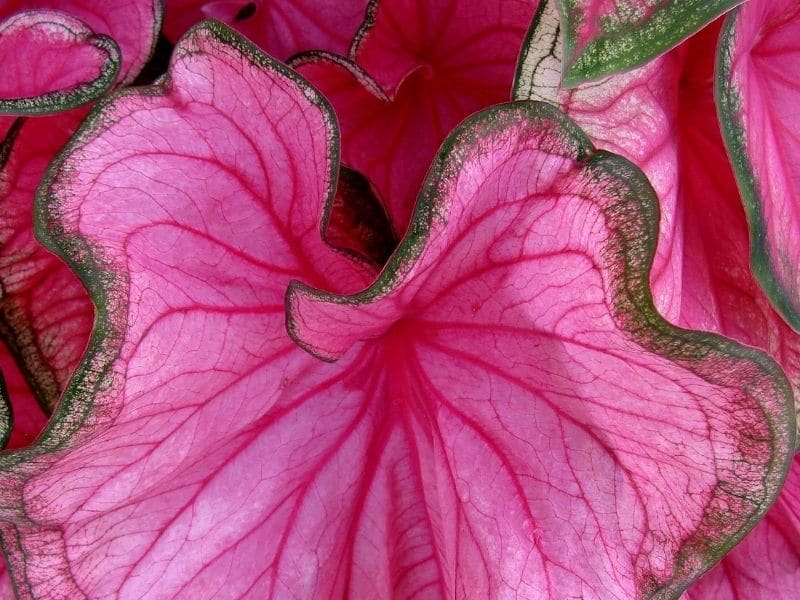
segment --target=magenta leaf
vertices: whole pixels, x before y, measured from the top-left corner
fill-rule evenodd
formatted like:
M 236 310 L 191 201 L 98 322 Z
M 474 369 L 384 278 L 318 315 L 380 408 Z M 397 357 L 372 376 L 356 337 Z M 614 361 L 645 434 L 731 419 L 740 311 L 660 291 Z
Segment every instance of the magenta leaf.
M 155 45 L 161 25 L 163 9 L 162 0 L 116 0 L 112 2 L 93 0 L 5 0 L 0 11 L 0 16 L 5 17 L 22 10 L 38 9 L 63 12 L 71 17 L 80 19 L 95 33 L 108 35 L 116 42 L 121 52 L 121 66 L 118 78 L 123 83 L 130 83 L 135 78 L 150 56 Z M 72 65 L 74 70 L 78 65 Z
M 4 562 L 0 560 L 0 600 L 16 600 L 16 596 Z
M 114 82 L 120 67 L 119 49 L 113 40 L 103 35 L 97 35 L 81 21 L 63 13 L 45 10 L 18 12 L 0 23 L 0 61 L 4 74 L 0 81 L 0 112 L 7 114 L 26 115 L 45 114 L 64 110 L 87 103 L 105 92 Z
M 347 52 L 352 40 L 365 18 L 368 0 L 341 0 L 320 2 L 313 0 L 207 0 L 168 0 L 164 32 L 173 40 L 177 40 L 188 28 L 205 18 L 214 18 L 222 21 L 241 32 L 274 57 L 284 60 L 299 52 L 313 49 L 324 50 L 342 54 Z
M 728 16 L 720 41 L 718 64 L 717 100 L 726 143 L 748 215 L 752 243 L 751 262 L 754 273 L 777 309 L 794 328 L 800 331 L 800 245 L 797 234 L 800 222 L 800 120 L 797 116 L 797 101 L 800 79 L 797 63 L 800 53 L 800 5 L 790 0 L 768 2 L 753 0 Z
M 706 575 L 686 593 L 683 600 L 736 600 L 740 599 L 755 600 L 794 600 L 800 583 L 800 549 L 798 543 L 800 531 L 800 460 L 796 458 L 780 496 L 765 517 L 748 536 L 746 540 L 728 553 L 720 565 Z
M 744 0 L 666 0 L 655 2 L 648 0 L 631 0 L 624 2 L 613 0 L 558 0 L 565 32 L 564 43 L 565 67 L 562 80 L 567 87 L 639 66 L 672 48 Z
M 293 59 L 292 65 L 327 96 L 336 109 L 342 131 L 342 162 L 365 176 L 375 186 L 378 195 L 387 207 L 394 229 L 401 234 L 406 230 L 421 183 L 437 149 L 449 131 L 467 116 L 485 107 L 507 100 L 520 45 L 536 7 L 536 0 L 504 0 L 488 3 L 481 0 L 454 0 L 432 3 L 421 0 L 375 2 L 349 58 L 316 52 L 305 53 Z
M 89 297 L 77 277 L 61 260 L 41 246 L 34 238 L 33 200 L 37 186 L 49 163 L 65 143 L 82 119 L 86 111 L 71 111 L 66 113 L 43 118 L 19 120 L 3 143 L 4 163 L 0 169 L 3 184 L 0 188 L 0 282 L 3 292 L 0 302 L 0 334 L 19 364 L 40 404 L 49 411 L 53 409 L 79 361 L 88 341 L 93 321 L 93 311 Z M 16 386 L 10 390 L 13 399 Z

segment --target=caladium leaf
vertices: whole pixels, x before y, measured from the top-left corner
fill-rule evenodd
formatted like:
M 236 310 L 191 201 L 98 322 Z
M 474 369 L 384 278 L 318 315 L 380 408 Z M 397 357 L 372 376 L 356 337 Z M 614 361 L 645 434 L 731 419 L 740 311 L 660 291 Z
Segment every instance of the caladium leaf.
M 316 49 L 345 54 L 365 17 L 368 0 L 254 0 L 168 0 L 164 31 L 172 40 L 176 40 L 190 27 L 205 18 L 214 18 L 222 21 L 241 32 L 274 57 L 284 60 L 301 51 Z
M 467 116 L 485 107 L 507 100 L 520 45 L 537 4 L 535 0 L 505 0 L 487 3 L 482 0 L 450 0 L 432 3 L 421 0 L 375 2 L 348 58 L 317 52 L 304 53 L 290 63 L 329 98 L 336 110 L 342 130 L 342 160 L 372 182 L 387 208 L 395 230 L 401 234 L 406 230 L 419 188 L 437 149 L 449 131 Z
M 558 0 L 564 29 L 564 53 L 565 59 L 563 82 L 567 87 L 639 66 L 672 48 L 744 0 L 666 0 L 655 2 L 648 0 L 632 0 L 621 2 L 614 0 Z
M 795 390 L 800 390 L 800 339 L 775 312 L 748 270 L 748 238 L 747 225 L 719 132 L 712 93 L 714 51 L 719 27 L 711 27 L 692 39 L 688 45 L 637 70 L 566 90 L 560 88 L 559 24 L 551 3 L 542 5 L 518 69 L 516 95 L 543 99 L 561 106 L 604 145 L 640 161 L 659 194 L 661 205 L 673 213 L 675 229 L 682 232 L 680 244 L 672 243 L 673 231 L 661 228 L 658 249 L 667 248 L 673 264 L 682 265 L 682 273 L 657 281 L 672 300 L 671 317 L 684 327 L 712 330 L 765 350 L 783 366 Z M 746 574 L 756 572 L 772 579 L 773 585 L 762 588 L 784 587 L 781 594 L 772 594 L 772 598 L 793 597 L 799 572 L 781 571 L 789 565 L 798 563 L 800 556 L 793 550 L 774 563 L 767 560 L 772 554 L 759 553 L 766 537 L 776 536 L 775 522 L 786 523 L 783 535 L 790 540 L 798 534 L 785 508 L 794 502 L 789 498 L 778 502 L 767 517 L 733 553 L 741 557 L 730 563 L 728 557 L 690 593 L 690 598 L 715 598 L 758 597 L 751 581 Z M 752 559 L 747 569 L 745 557 Z M 739 597 L 730 593 L 738 588 Z
M 217 23 L 205 23 L 180 42 L 164 87 L 123 92 L 96 111 L 52 169 L 42 192 L 42 234 L 80 270 L 98 302 L 99 320 L 89 354 L 45 436 L 30 450 L 3 456 L 2 535 L 21 597 L 73 597 L 426 597 L 497 596 L 513 591 L 534 597 L 564 590 L 631 596 L 678 588 L 747 529 L 777 492 L 793 442 L 790 400 L 782 375 L 764 355 L 719 338 L 672 329 L 658 317 L 649 301 L 646 272 L 653 248 L 657 210 L 650 188 L 630 163 L 594 150 L 574 125 L 541 104 L 508 105 L 476 116 L 447 141 L 428 182 L 410 234 L 367 293 L 323 302 L 295 283 L 289 296 L 292 331 L 304 345 L 336 354 L 334 326 L 350 341 L 392 329 L 382 339 L 359 344 L 333 366 L 317 360 L 290 343 L 284 327 L 283 291 L 292 277 L 335 293 L 353 293 L 370 281 L 370 270 L 325 246 L 320 230 L 333 201 L 337 154 L 332 111 L 312 88 Z M 570 223 L 570 231 L 554 235 L 556 222 Z M 598 539 L 610 549 L 598 556 Z
M 800 53 L 800 5 L 792 0 L 765 1 L 755 0 L 739 8 L 728 17 L 720 40 L 718 65 L 717 100 L 726 143 L 749 219 L 752 245 L 751 263 L 754 273 L 777 308 L 794 329 L 800 331 L 800 244 L 797 233 L 800 226 L 800 121 L 797 114 L 797 99 L 800 88 L 800 70 L 796 67 Z
M 0 112 L 7 114 L 45 114 L 73 108 L 96 98 L 114 83 L 120 64 L 119 50 L 115 42 L 107 36 L 97 35 L 81 21 L 58 11 L 26 11 L 12 15 L 0 23 L 0 63 L 5 74 L 0 80 Z
M 522 48 L 513 89 L 514 99 L 546 101 L 560 107 L 601 147 L 623 155 L 642 169 L 655 188 L 661 209 L 660 232 L 655 260 L 650 276 L 655 303 L 660 312 L 671 321 L 676 322 L 681 308 L 681 285 L 684 255 L 682 214 L 678 209 L 679 186 L 675 184 L 674 172 L 678 157 L 678 141 L 675 130 L 678 107 L 677 89 L 681 73 L 682 59 L 678 53 L 670 53 L 630 72 L 568 89 L 561 85 L 563 58 L 562 54 L 563 36 L 556 0 L 542 0 Z
M 160 30 L 163 13 L 162 0 L 119 0 L 112 2 L 100 2 L 96 0 L 4 0 L 0 9 L 0 17 L 6 17 L 23 10 L 42 9 L 61 12 L 83 21 L 94 33 L 108 35 L 115 41 L 121 51 L 121 66 L 118 78 L 123 83 L 130 83 L 137 75 L 150 56 L 154 47 Z M 71 65 L 75 70 L 79 65 Z
M 36 188 L 50 161 L 62 147 L 85 115 L 83 109 L 48 117 L 18 121 L 3 143 L 4 163 L 0 169 L 0 282 L 3 292 L 0 302 L 0 333 L 19 363 L 41 405 L 49 411 L 55 407 L 87 344 L 93 321 L 93 312 L 90 299 L 77 277 L 60 259 L 42 247 L 34 238 L 33 200 Z
M 627 161 L 593 149 L 583 134 L 554 110 L 538 103 L 496 108 L 468 121 L 446 142 L 420 198 L 413 226 L 375 285 L 355 296 L 333 295 L 295 283 L 287 296 L 290 333 L 311 353 L 333 361 L 360 339 L 378 339 L 400 395 L 416 410 L 427 411 L 440 446 L 438 498 L 447 490 L 452 503 L 440 552 L 455 571 L 458 588 L 480 597 L 499 597 L 511 587 L 523 596 L 666 597 L 679 591 L 730 546 L 757 519 L 740 499 L 753 497 L 735 467 L 724 476 L 719 468 L 756 464 L 731 415 L 746 405 L 756 427 L 779 422 L 787 441 L 794 436 L 790 392 L 779 392 L 772 417 L 749 392 L 733 392 L 735 378 L 744 371 L 778 392 L 782 375 L 764 356 L 714 336 L 699 335 L 672 328 L 653 310 L 646 277 L 656 236 L 657 204 L 644 177 Z M 726 487 L 738 479 L 741 491 Z M 750 454 L 735 460 L 729 452 Z

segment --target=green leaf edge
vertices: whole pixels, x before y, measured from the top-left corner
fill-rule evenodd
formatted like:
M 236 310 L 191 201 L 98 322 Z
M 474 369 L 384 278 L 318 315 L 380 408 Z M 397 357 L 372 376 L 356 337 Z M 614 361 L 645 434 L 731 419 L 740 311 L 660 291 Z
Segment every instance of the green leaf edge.
M 677 555 L 674 577 L 659 588 L 647 589 L 644 597 L 655 599 L 677 598 L 695 581 L 712 567 L 758 523 L 777 497 L 792 463 L 796 432 L 795 416 L 791 387 L 783 371 L 766 353 L 716 334 L 679 328 L 666 321 L 655 308 L 649 282 L 649 274 L 655 254 L 660 211 L 655 191 L 639 168 L 623 157 L 595 148 L 586 134 L 566 115 L 551 104 L 533 101 L 517 101 L 494 106 L 468 117 L 444 141 L 426 177 L 407 233 L 375 282 L 361 293 L 340 295 L 313 288 L 297 280 L 291 281 L 285 297 L 287 332 L 298 345 L 323 361 L 334 362 L 335 358 L 325 355 L 299 337 L 292 311 L 296 295 L 305 295 L 319 301 L 342 305 L 364 305 L 395 290 L 422 253 L 434 222 L 443 219 L 437 192 L 447 188 L 448 178 L 457 173 L 465 151 L 483 132 L 500 126 L 516 116 L 533 121 L 547 122 L 566 142 L 565 147 L 572 149 L 577 162 L 601 176 L 611 176 L 620 184 L 621 200 L 606 216 L 612 220 L 628 217 L 616 230 L 621 243 L 612 256 L 622 267 L 613 312 L 618 325 L 646 349 L 671 359 L 713 384 L 717 374 L 712 367 L 706 375 L 693 370 L 692 365 L 713 357 L 750 362 L 768 385 L 775 398 L 781 400 L 779 419 L 771 419 L 765 403 L 759 402 L 771 433 L 773 453 L 763 487 L 765 494 L 754 513 L 736 533 L 724 540 L 690 540 Z M 679 573 L 699 554 L 704 568 Z
M 176 45 L 167 75 L 153 85 L 120 89 L 100 99 L 64 147 L 50 164 L 37 189 L 34 208 L 34 226 L 37 240 L 65 261 L 85 286 L 95 308 L 95 322 L 88 346 L 57 407 L 44 430 L 34 443 L 22 449 L 0 453 L 0 473 L 8 473 L 14 468 L 23 469 L 31 462 L 36 470 L 36 458 L 75 445 L 84 436 L 90 436 L 116 415 L 95 411 L 94 396 L 114 385 L 113 365 L 120 352 L 126 326 L 128 285 L 126 273 L 117 272 L 105 257 L 102 248 L 91 245 L 82 235 L 67 232 L 60 221 L 60 198 L 56 187 L 67 159 L 88 140 L 93 138 L 114 120 L 114 110 L 117 100 L 130 96 L 167 97 L 171 91 L 171 73 L 175 63 L 192 53 L 180 44 L 199 31 L 207 32 L 215 41 L 231 48 L 257 67 L 269 72 L 276 72 L 294 82 L 305 97 L 321 111 L 328 127 L 328 146 L 331 158 L 327 179 L 327 195 L 320 224 L 320 235 L 326 229 L 335 196 L 339 161 L 339 129 L 333 109 L 321 93 L 288 66 L 271 58 L 251 42 L 219 21 L 205 20 L 191 27 Z M 0 536 L 0 544 L 15 590 L 21 590 L 24 585 L 32 598 L 26 573 L 15 572 L 18 562 L 7 559 L 12 551 L 21 557 L 25 555 L 18 540 L 7 540 Z M 19 513 L 26 519 L 20 497 Z
M 577 14 L 581 11 L 577 5 L 580 0 L 558 0 L 564 34 L 563 54 L 564 58 L 563 86 L 569 88 L 585 82 L 633 69 L 673 48 L 720 16 L 746 0 L 671 0 L 658 9 L 638 28 L 632 28 L 602 35 L 591 40 L 580 52 L 576 54 L 577 36 Z M 659 19 L 665 20 L 663 27 Z
M 79 83 L 75 87 L 49 92 L 38 96 L 12 99 L 0 99 L 0 113 L 13 116 L 36 116 L 52 114 L 79 107 L 96 99 L 112 87 L 121 68 L 121 52 L 116 42 L 109 36 L 95 33 L 87 27 L 80 30 L 73 30 L 64 23 L 52 21 L 52 24 L 65 28 L 77 40 L 84 40 L 106 55 L 98 77 L 90 81 Z M 40 19 L 37 23 L 48 22 Z
M 794 330 L 800 332 L 800 306 L 790 293 L 781 283 L 775 270 L 771 256 L 766 244 L 767 234 L 761 199 L 760 185 L 747 151 L 747 139 L 745 126 L 741 117 L 743 102 L 740 90 L 733 84 L 732 67 L 737 18 L 742 8 L 737 8 L 726 16 L 717 45 L 714 94 L 723 138 L 743 202 L 749 227 L 751 269 L 758 282 L 774 307 Z

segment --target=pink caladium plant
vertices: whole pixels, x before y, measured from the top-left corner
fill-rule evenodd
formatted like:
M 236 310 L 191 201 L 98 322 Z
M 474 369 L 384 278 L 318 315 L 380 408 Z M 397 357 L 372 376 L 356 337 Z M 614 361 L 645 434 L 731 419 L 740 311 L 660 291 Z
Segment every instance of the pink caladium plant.
M 0 26 L 0 59 L 15 67 L 0 92 L 4 141 L 0 147 L 0 370 L 0 442 L 0 542 L 8 569 L 0 574 L 0 599 L 98 598 L 582 598 L 787 599 L 800 585 L 800 466 L 796 462 L 800 345 L 796 316 L 797 100 L 800 12 L 790 0 L 622 2 L 599 0 L 166 2 L 166 36 L 176 41 L 167 72 L 149 87 L 129 87 L 155 47 L 163 7 L 155 0 L 100 4 L 77 0 L 7 3 Z
M 218 24 L 197 27 L 178 45 L 168 81 L 152 92 L 126 92 L 96 110 L 52 169 L 42 189 L 42 235 L 78 270 L 98 303 L 99 319 L 89 353 L 41 444 L 7 467 L 3 490 L 9 526 L 7 549 L 13 574 L 33 598 L 50 594 L 176 597 L 264 595 L 436 597 L 591 590 L 634 595 L 681 589 L 749 528 L 777 492 L 794 437 L 789 391 L 779 370 L 764 356 L 717 337 L 685 333 L 660 320 L 650 304 L 646 272 L 655 239 L 656 200 L 643 177 L 623 159 L 597 151 L 573 124 L 545 105 L 506 105 L 475 116 L 450 135 L 425 184 L 409 233 L 376 282 L 364 264 L 327 248 L 323 235 L 335 176 L 338 136 L 330 108 L 313 89 Z M 558 556 L 565 537 L 578 552 L 568 570 Z M 64 488 L 73 477 L 92 485 Z M 598 551 L 597 536 L 616 541 Z M 257 118 L 270 133 L 255 137 Z M 218 93 L 220 79 L 236 93 Z M 573 225 L 553 236 L 556 223 Z M 680 485 L 686 494 L 663 493 Z

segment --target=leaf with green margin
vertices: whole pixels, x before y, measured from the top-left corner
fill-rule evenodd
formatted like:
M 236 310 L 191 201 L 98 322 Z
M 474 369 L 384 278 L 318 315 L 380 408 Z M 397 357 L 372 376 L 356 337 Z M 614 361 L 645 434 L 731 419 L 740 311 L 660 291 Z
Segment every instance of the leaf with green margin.
M 448 528 L 473 541 L 465 547 L 440 549 L 475 597 L 497 597 L 507 590 L 496 580 L 515 581 L 514 591 L 529 598 L 580 594 L 612 598 L 673 597 L 707 569 L 756 523 L 780 488 L 790 458 L 795 431 L 790 391 L 779 368 L 763 354 L 714 335 L 691 332 L 668 325 L 654 310 L 647 283 L 659 214 L 654 194 L 640 171 L 624 159 L 595 149 L 575 125 L 546 104 L 522 103 L 497 107 L 470 118 L 447 140 L 431 170 L 409 231 L 376 283 L 351 297 L 332 294 L 294 282 L 287 293 L 289 332 L 306 350 L 327 361 L 353 356 L 347 349 L 363 340 L 381 347 L 406 402 L 430 414 L 451 474 L 454 521 Z M 768 475 L 742 480 L 741 466 L 755 466 L 752 441 L 778 449 Z M 718 472 L 718 487 L 709 494 L 685 468 L 696 461 L 706 463 L 703 474 Z M 703 450 L 690 450 L 684 435 L 706 440 L 709 425 L 715 442 Z M 574 489 L 572 511 L 555 489 Z M 733 395 L 729 406 L 711 389 L 719 385 Z M 698 513 L 689 508 L 695 497 L 709 500 Z M 510 515 L 519 515 L 528 526 L 514 531 Z M 671 383 L 664 389 L 651 378 L 658 371 Z M 740 437 L 753 426 L 762 431 L 753 438 Z M 602 481 L 615 481 L 614 491 L 602 492 Z M 526 556 L 524 568 L 510 557 Z M 683 483 L 661 478 L 671 472 Z M 769 409 L 758 403 L 773 395 Z M 491 577 L 508 564 L 504 577 Z M 677 487 L 681 494 L 662 494 Z M 755 491 L 767 481 L 769 490 Z M 579 532 L 568 525 L 580 521 Z
M 718 17 L 745 0 L 662 0 L 655 2 L 644 0 L 558 0 L 564 29 L 564 55 L 567 59 L 562 81 L 566 87 L 635 68 L 671 49 Z
M 748 216 L 750 228 L 752 270 L 776 308 L 796 331 L 800 331 L 800 248 L 798 232 L 800 228 L 800 119 L 796 108 L 800 91 L 800 71 L 797 67 L 800 56 L 800 4 L 792 0 L 752 0 L 727 16 L 719 44 L 717 63 L 716 98 L 725 141 Z
M 800 388 L 800 339 L 772 308 L 748 269 L 749 238 L 747 224 L 721 138 L 713 100 L 713 56 L 720 27 L 709 27 L 681 48 L 635 71 L 565 90 L 560 87 L 559 21 L 552 6 L 543 5 L 523 51 L 517 75 L 516 96 L 540 98 L 561 105 L 601 143 L 633 157 L 647 147 L 662 148 L 660 160 L 642 162 L 645 172 L 653 178 L 662 203 L 671 199 L 683 243 L 669 245 L 683 271 L 675 282 L 674 299 L 679 312 L 673 319 L 683 327 L 711 330 L 767 351 L 784 369 L 797 395 Z M 714 569 L 687 592 L 686 599 L 792 599 L 800 582 L 800 553 L 790 541 L 800 536 L 794 515 L 800 513 L 799 495 L 800 467 L 796 458 L 786 487 L 761 523 Z M 671 153 L 663 153 L 664 139 L 648 128 L 636 135 L 637 114 L 646 117 L 642 122 L 648 126 L 666 120 L 661 129 L 670 132 Z M 658 76 L 667 65 L 682 66 L 675 77 Z M 621 127 L 615 112 L 630 116 L 630 127 Z M 659 247 L 670 234 L 661 229 Z M 671 97 L 679 100 L 667 112 Z M 648 72 L 651 65 L 661 66 Z
M 678 88 L 683 60 L 679 53 L 670 53 L 632 71 L 568 89 L 561 86 L 563 29 L 561 25 L 556 0 L 542 0 L 525 39 L 518 62 L 513 90 L 513 99 L 545 101 L 558 106 L 580 125 L 597 145 L 623 156 L 642 169 L 654 187 L 659 200 L 660 211 L 659 236 L 655 259 L 650 278 L 656 307 L 670 322 L 677 322 L 681 309 L 681 285 L 684 259 L 682 209 L 678 204 L 680 189 L 675 180 L 676 165 L 678 161 L 678 141 L 675 125 L 678 109 L 677 95 L 672 91 Z
M 51 161 L 73 133 L 86 114 L 83 108 L 51 116 L 15 120 L 0 148 L 0 270 L 0 335 L 5 343 L 4 352 L 11 352 L 18 364 L 7 367 L 25 373 L 7 376 L 15 409 L 15 428 L 20 431 L 13 445 L 18 447 L 32 440 L 41 430 L 45 421 L 42 408 L 49 414 L 56 405 L 86 347 L 93 323 L 93 309 L 87 293 L 74 273 L 57 257 L 42 247 L 34 238 L 33 204 L 36 188 Z
M 106 35 L 97 35 L 81 21 L 61 12 L 42 10 L 32 10 L 13 14 L 0 23 L 0 60 L 4 74 L 0 81 L 0 113 L 11 115 L 40 115 L 63 111 L 85 104 L 97 98 L 113 85 L 120 68 L 120 51 L 115 42 Z
M 121 66 L 118 77 L 120 84 L 129 84 L 134 80 L 153 52 L 161 26 L 164 8 L 162 0 L 119 0 L 109 1 L 87 0 L 4 0 L 0 6 L 0 17 L 5 18 L 16 12 L 31 10 L 59 11 L 71 17 L 80 19 L 97 34 L 107 35 L 115 41 L 121 52 Z

